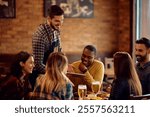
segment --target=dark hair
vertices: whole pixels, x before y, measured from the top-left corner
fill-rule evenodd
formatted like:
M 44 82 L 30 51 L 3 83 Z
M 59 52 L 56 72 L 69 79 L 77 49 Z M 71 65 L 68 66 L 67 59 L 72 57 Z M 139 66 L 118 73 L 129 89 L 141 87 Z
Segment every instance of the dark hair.
M 64 11 L 61 9 L 62 8 L 57 5 L 52 5 L 48 10 L 48 15 L 51 19 L 52 18 L 55 16 L 59 16 L 64 14 Z
M 140 38 L 142 39 L 136 40 L 136 44 L 143 44 L 148 48 L 150 48 L 150 40 L 144 37 Z
M 114 57 L 114 71 L 117 78 L 121 78 L 125 77 L 126 78 L 130 78 L 131 76 L 131 70 L 133 66 L 132 67 L 132 63 L 130 55 L 126 52 L 116 52 L 113 57 Z
M 116 78 L 116 79 L 120 80 L 118 79 L 123 79 L 128 81 L 130 89 L 131 90 L 133 90 L 135 94 L 136 95 L 140 95 L 142 94 L 142 90 L 140 81 L 138 75 L 134 66 L 134 64 L 133 60 L 130 55 L 129 53 L 125 52 L 116 52 L 113 57 L 114 57 L 114 70 Z
M 92 45 L 87 45 L 87 47 L 86 45 L 84 49 L 87 49 L 93 52 L 94 52 L 95 56 L 96 54 L 96 48 Z
M 13 62 L 10 71 L 11 69 L 10 74 L 12 75 L 18 78 L 19 78 L 23 75 L 22 68 L 20 65 L 20 61 L 21 62 L 25 63 L 28 59 L 30 56 L 33 56 L 27 52 L 22 51 L 17 54 L 16 55 Z

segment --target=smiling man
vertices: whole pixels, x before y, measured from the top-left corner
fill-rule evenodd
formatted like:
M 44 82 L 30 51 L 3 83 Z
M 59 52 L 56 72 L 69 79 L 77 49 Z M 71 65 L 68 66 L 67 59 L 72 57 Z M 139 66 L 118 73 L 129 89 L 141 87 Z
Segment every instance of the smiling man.
M 81 81 L 77 81 L 81 84 L 83 84 L 87 85 L 88 91 L 91 91 L 91 85 L 93 81 L 100 81 L 100 83 L 102 83 L 104 75 L 104 66 L 102 62 L 98 60 L 95 59 L 96 55 L 96 48 L 92 45 L 87 45 L 83 50 L 82 57 L 81 55 L 81 60 L 75 62 L 71 64 L 72 67 L 74 72 L 76 73 L 80 73 L 85 74 L 85 77 L 82 79 L 77 79 Z
M 144 37 L 136 41 L 135 48 L 135 53 L 137 60 L 138 64 L 137 62 L 136 69 L 139 76 L 140 82 L 141 80 L 143 94 L 150 94 L 150 40 L 146 38 L 145 39 Z
M 35 61 L 35 68 L 32 75 L 30 79 L 32 84 L 33 86 L 38 75 L 39 74 L 44 74 L 45 72 L 45 65 L 48 57 L 50 53 L 55 52 L 61 51 L 60 29 L 62 25 L 64 18 L 64 12 L 60 7 L 56 5 L 52 5 L 48 11 L 48 16 L 46 22 L 40 25 L 39 26 L 36 31 L 33 35 L 32 41 L 32 45 L 33 53 Z

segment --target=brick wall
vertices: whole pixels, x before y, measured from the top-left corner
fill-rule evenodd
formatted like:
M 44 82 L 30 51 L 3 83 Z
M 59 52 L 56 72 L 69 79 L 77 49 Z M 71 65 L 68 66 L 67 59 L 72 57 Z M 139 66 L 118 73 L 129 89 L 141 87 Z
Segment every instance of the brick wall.
M 132 17 L 132 12 L 131 14 L 132 8 L 131 9 L 132 0 L 131 1 L 127 0 L 118 0 L 120 1 L 118 7 L 119 5 L 119 11 L 118 9 L 119 15 L 119 28 L 118 43 L 119 41 L 118 48 L 119 46 L 118 50 L 121 51 L 125 51 L 123 50 L 130 52 L 131 52 L 131 48 L 132 48 L 131 46 L 132 42 L 131 38 L 132 40 L 132 36 L 131 32 L 132 32 L 131 26 L 132 28 L 130 21 L 131 23 Z
M 63 25 L 61 34 L 62 40 L 63 50 L 67 53 L 75 53 L 80 54 L 84 46 L 88 44 L 94 44 L 97 48 L 99 54 L 101 54 L 101 57 L 108 56 L 112 56 L 113 53 L 119 50 L 129 51 L 130 49 L 130 0 L 94 0 L 94 18 L 85 19 L 83 18 L 66 18 Z M 12 19 L 0 19 L 0 53 L 9 53 L 13 54 L 18 52 L 22 50 L 26 50 L 27 51 L 32 52 L 32 44 L 31 46 L 32 36 L 33 32 L 34 32 L 39 24 L 45 21 L 45 19 L 43 16 L 43 0 L 16 0 L 16 18 Z

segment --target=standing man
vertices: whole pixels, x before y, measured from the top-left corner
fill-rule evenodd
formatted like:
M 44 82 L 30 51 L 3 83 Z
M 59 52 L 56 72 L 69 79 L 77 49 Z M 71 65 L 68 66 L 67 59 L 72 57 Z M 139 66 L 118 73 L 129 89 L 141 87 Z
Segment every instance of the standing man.
M 145 94 L 150 94 L 150 40 L 146 38 L 145 39 L 144 37 L 136 41 L 135 48 L 135 54 L 138 62 L 136 66 L 136 69 L 140 79 L 142 86 L 142 93 Z
M 100 83 L 102 83 L 104 75 L 104 66 L 102 62 L 95 59 L 96 55 L 96 48 L 92 45 L 87 45 L 83 50 L 82 57 L 81 55 L 81 60 L 75 62 L 71 64 L 72 67 L 74 72 L 76 73 L 80 73 L 85 74 L 85 77 L 82 79 L 78 79 L 80 84 L 86 84 L 87 86 L 88 91 L 91 91 L 91 85 L 93 81 L 100 81 Z
M 50 53 L 58 51 L 61 51 L 60 34 L 60 28 L 62 25 L 64 18 L 64 12 L 60 7 L 56 5 L 52 5 L 48 11 L 48 16 L 46 22 L 40 25 L 39 26 L 33 36 L 32 43 L 33 53 L 35 61 L 35 68 L 33 72 L 31 80 L 31 84 L 34 86 L 35 81 L 38 74 L 44 74 L 45 72 L 45 65 L 48 57 Z

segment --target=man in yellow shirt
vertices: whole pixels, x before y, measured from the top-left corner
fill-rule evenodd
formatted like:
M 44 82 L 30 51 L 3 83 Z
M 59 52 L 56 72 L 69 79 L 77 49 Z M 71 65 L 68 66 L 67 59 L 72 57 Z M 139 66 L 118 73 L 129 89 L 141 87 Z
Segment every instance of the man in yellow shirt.
M 84 47 L 83 52 L 81 58 L 81 60 L 74 62 L 71 64 L 73 71 L 73 72 L 77 73 L 81 73 L 86 75 L 85 76 L 84 78 L 79 78 L 77 79 L 79 84 L 86 84 L 87 86 L 87 90 L 90 91 L 91 91 L 91 85 L 93 81 L 100 81 L 100 83 L 102 83 L 104 75 L 104 64 L 100 61 L 95 59 L 96 55 L 96 48 L 92 45 L 86 45 L 88 46 Z

